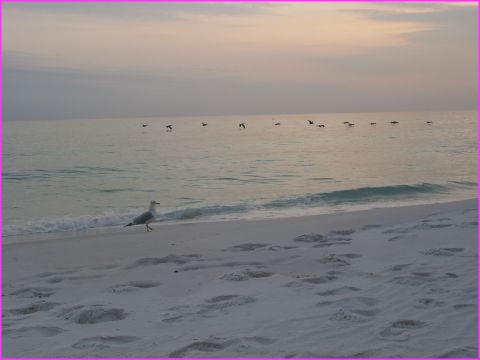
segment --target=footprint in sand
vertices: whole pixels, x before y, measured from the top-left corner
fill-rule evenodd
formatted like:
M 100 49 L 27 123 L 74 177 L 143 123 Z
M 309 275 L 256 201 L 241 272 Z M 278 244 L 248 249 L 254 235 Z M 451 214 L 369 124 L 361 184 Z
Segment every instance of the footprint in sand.
M 59 305 L 58 303 L 42 301 L 38 301 L 40 302 L 33 303 L 27 306 L 8 310 L 7 311 L 12 314 L 17 315 L 27 315 L 42 311 L 48 311 Z
M 339 257 L 344 257 L 350 259 L 355 259 L 363 256 L 361 254 L 353 253 L 346 253 L 344 254 L 338 254 Z
M 399 235 L 392 237 L 388 239 L 389 242 L 393 241 L 397 241 L 403 239 L 407 239 L 408 237 L 404 235 Z
M 459 248 L 456 247 L 452 248 L 434 248 L 428 249 L 421 251 L 422 254 L 432 256 L 453 256 L 457 253 L 461 252 L 465 249 L 463 248 Z
M 224 249 L 224 251 L 228 250 L 239 251 L 253 251 L 264 248 L 269 246 L 271 244 L 255 243 L 246 243 L 242 244 L 236 245 L 230 248 Z
M 376 348 L 361 350 L 363 351 L 356 352 L 350 355 L 346 355 L 345 358 L 364 358 L 366 359 L 371 358 L 369 359 L 378 358 L 383 358 L 387 357 L 386 354 L 391 354 L 391 350 L 387 347 L 383 348 L 379 347 L 381 348 Z
M 436 295 L 449 293 L 450 291 L 450 290 L 443 288 L 439 287 L 435 287 L 433 288 L 429 288 L 427 292 L 429 294 L 434 294 Z
M 268 247 L 268 250 L 272 251 L 283 250 L 289 250 L 298 248 L 298 246 L 287 246 L 273 245 Z
M 478 221 L 472 221 L 468 222 L 463 222 L 459 225 L 457 225 L 458 227 L 465 228 L 478 228 Z
M 321 302 L 315 305 L 321 307 L 328 305 L 332 305 L 336 307 L 341 307 L 335 313 L 331 315 L 329 319 L 333 321 L 340 321 L 363 322 L 370 320 L 380 312 L 380 309 L 374 308 L 373 307 L 378 304 L 378 300 L 374 298 L 362 296 L 355 296 L 351 297 L 347 297 L 328 302 L 328 301 Z
M 73 307 L 62 310 L 58 316 L 66 320 L 70 320 L 78 324 L 94 324 L 102 322 L 116 321 L 124 319 L 127 315 L 124 309 L 118 308 L 109 308 L 102 305 L 79 305 L 74 307 Z
M 256 336 L 224 340 L 214 338 L 213 340 L 200 341 L 196 341 L 169 354 L 168 357 L 175 358 L 180 358 L 189 355 L 189 357 L 213 357 L 207 353 L 210 353 L 220 351 L 230 347 L 235 347 L 229 352 L 237 353 L 256 345 L 267 346 L 275 343 L 278 340 L 265 337 Z M 200 356 L 195 356 L 197 354 Z
M 428 219 L 422 220 L 422 223 L 441 222 L 444 221 L 449 221 L 452 219 L 450 218 L 437 218 L 435 219 Z
M 348 245 L 350 243 L 346 242 L 328 242 L 319 244 L 313 246 L 313 248 L 322 248 L 334 246 Z
M 381 311 L 377 309 L 355 309 L 349 310 L 345 309 L 341 309 L 329 317 L 330 320 L 335 321 L 361 322 L 365 322 L 371 320 L 371 318 L 378 314 Z
M 409 275 L 393 277 L 389 282 L 396 284 L 403 285 L 414 286 L 418 286 L 433 282 L 435 280 L 429 276 L 431 276 L 431 274 L 429 273 L 417 272 L 413 272 Z
M 111 290 L 111 292 L 115 293 L 119 293 L 132 292 L 140 289 L 144 289 L 157 287 L 161 285 L 161 283 L 154 281 L 142 280 L 144 281 L 131 281 L 127 283 L 115 285 Z
M 307 243 L 314 243 L 314 248 L 320 248 L 341 245 L 347 245 L 353 239 L 346 237 L 340 235 L 348 235 L 354 232 L 353 230 L 340 230 L 338 231 L 330 232 L 326 237 L 321 234 L 304 234 L 297 237 L 293 239 L 294 242 Z
M 327 236 L 327 237 L 330 236 L 347 235 L 350 235 L 356 232 L 352 229 L 344 229 L 342 230 L 338 230 L 330 231 Z
M 103 265 L 95 267 L 92 269 L 99 270 L 110 270 L 118 268 L 119 266 L 115 264 L 106 264 L 108 265 Z
M 197 312 L 194 311 L 192 306 L 188 305 L 178 305 L 180 306 L 176 306 L 168 308 L 168 312 L 165 313 L 162 322 L 171 323 L 181 321 L 187 316 L 193 315 Z
M 163 257 L 154 257 L 142 258 L 138 260 L 134 263 L 126 267 L 126 269 L 131 269 L 135 268 L 142 267 L 157 265 L 170 263 L 174 264 L 181 265 L 188 263 L 192 261 L 200 261 L 201 255 L 197 254 L 179 255 L 170 254 L 170 255 Z
M 249 261 L 245 262 L 228 262 L 216 264 L 206 265 L 192 265 L 183 267 L 176 270 L 177 272 L 190 271 L 200 270 L 204 269 L 217 268 L 226 267 L 228 268 L 242 266 L 257 266 L 257 268 L 265 267 L 263 266 L 265 265 L 261 262 L 253 261 Z
M 272 276 L 275 273 L 264 271 L 246 270 L 239 273 L 235 272 L 227 274 L 224 275 L 220 277 L 220 279 L 230 281 L 245 281 L 251 279 L 264 278 Z
M 45 298 L 49 297 L 54 294 L 57 289 L 56 288 L 38 287 L 26 287 L 28 288 L 23 288 L 15 291 L 11 293 L 11 295 L 18 296 L 26 298 Z
M 382 227 L 382 225 L 378 224 L 367 224 L 360 228 L 360 230 L 364 231 L 372 229 L 376 229 Z
M 218 311 L 224 312 L 239 306 L 241 306 L 252 303 L 257 300 L 253 297 L 234 294 L 229 294 L 227 295 L 222 295 L 206 299 L 204 302 L 195 306 L 179 306 L 168 309 L 168 310 L 172 311 L 164 314 L 165 318 L 161 320 L 168 323 L 182 321 L 188 318 L 196 318 L 204 316 L 210 316 Z
M 168 357 L 173 358 L 180 358 L 191 352 L 203 354 L 199 357 L 209 357 L 204 354 L 222 350 L 238 342 L 237 340 L 229 340 L 224 342 L 202 341 L 196 341 L 169 354 Z
M 317 295 L 324 296 L 330 296 L 341 295 L 349 293 L 353 291 L 359 291 L 360 289 L 355 287 L 349 286 L 344 286 L 342 287 L 341 287 L 317 293 Z
M 351 309 L 356 308 L 363 306 L 366 306 L 370 308 L 378 304 L 379 302 L 380 301 L 374 298 L 362 296 L 355 296 L 351 297 L 348 297 L 336 300 L 333 302 L 337 305 Z
M 410 339 L 410 331 L 420 329 L 428 325 L 426 323 L 421 321 L 415 320 L 399 320 L 392 323 L 387 327 L 382 330 L 379 334 L 379 337 L 382 339 L 396 341 L 406 341 Z
M 278 340 L 274 339 L 265 337 L 257 336 L 254 336 L 250 337 L 245 337 L 244 340 L 256 342 L 256 343 L 264 345 L 269 345 L 274 343 Z
M 431 358 L 464 358 L 478 358 L 478 351 L 477 346 L 466 346 L 462 347 L 456 347 L 443 353 L 435 355 L 432 355 Z
M 65 330 L 58 327 L 50 326 L 26 326 L 16 329 L 2 329 L 2 335 L 7 336 L 43 336 L 48 337 L 55 336 L 65 331 Z
M 207 311 L 216 310 L 223 310 L 234 307 L 241 306 L 247 304 L 252 303 L 256 301 L 256 299 L 252 297 L 233 294 L 234 295 L 222 295 L 211 298 L 205 300 L 204 303 L 199 305 L 203 310 L 209 310 Z
M 383 234 L 404 234 L 408 233 L 413 229 L 411 228 L 393 228 L 395 229 L 390 229 L 383 231 Z
M 318 262 L 318 263 L 330 265 L 336 267 L 341 267 L 348 266 L 351 264 L 350 263 L 342 257 L 346 257 L 345 256 L 334 254 L 330 254 L 316 261 Z
M 477 306 L 476 304 L 472 304 L 465 303 L 461 304 L 457 304 L 453 305 L 453 308 L 456 309 L 470 309 L 477 308 Z
M 411 266 L 412 265 L 408 263 L 406 264 L 399 264 L 391 266 L 388 270 L 389 271 L 400 271 L 407 268 Z
M 322 234 L 316 234 L 312 233 L 310 234 L 305 234 L 295 237 L 292 241 L 296 242 L 307 243 L 313 243 L 326 241 L 326 240 Z
M 422 223 L 413 227 L 415 229 L 426 230 L 440 228 L 444 228 L 453 226 L 453 224 L 433 224 L 426 222 Z
M 334 246 L 349 245 L 351 240 L 353 240 L 351 238 L 341 237 L 334 237 L 330 238 L 331 237 L 324 239 L 324 241 L 317 244 L 312 247 L 315 248 L 320 248 Z
M 433 298 L 421 298 L 417 299 L 417 303 L 416 307 L 419 308 L 431 308 L 438 307 L 444 305 L 444 302 L 437 300 Z
M 140 339 L 139 337 L 131 336 L 102 336 L 98 337 L 90 337 L 82 339 L 72 345 L 73 348 L 78 349 L 90 349 L 99 350 L 108 349 L 114 346 L 125 345 Z
M 48 279 L 47 282 L 53 284 L 62 282 L 66 280 L 72 281 L 85 280 L 97 279 L 103 277 L 103 275 L 97 274 L 98 275 L 93 275 L 73 276 L 55 276 Z
M 334 281 L 334 280 L 338 279 L 338 276 L 334 275 L 326 275 L 324 276 L 314 277 L 303 279 L 302 280 L 303 282 L 311 284 L 323 284 Z
M 40 278 L 44 278 L 53 276 L 70 275 L 78 271 L 76 270 L 63 270 L 65 271 L 49 272 L 45 272 L 37 274 L 36 276 Z

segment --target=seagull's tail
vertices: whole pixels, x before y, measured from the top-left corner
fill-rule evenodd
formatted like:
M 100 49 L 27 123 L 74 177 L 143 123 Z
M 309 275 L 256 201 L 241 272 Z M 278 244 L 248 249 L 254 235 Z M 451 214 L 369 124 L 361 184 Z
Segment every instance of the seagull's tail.
M 124 226 L 125 227 L 131 226 L 135 225 L 132 223 L 130 223 Z

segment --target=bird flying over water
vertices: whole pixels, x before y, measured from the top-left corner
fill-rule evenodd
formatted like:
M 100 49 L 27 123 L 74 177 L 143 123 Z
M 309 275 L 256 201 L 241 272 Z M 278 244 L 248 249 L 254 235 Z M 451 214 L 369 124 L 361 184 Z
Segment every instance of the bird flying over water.
M 313 124 L 315 123 L 311 120 L 307 120 L 309 124 Z
M 240 123 L 239 126 L 239 128 L 243 128 L 246 129 L 245 123 Z
M 172 131 L 172 125 L 168 125 L 166 126 L 167 130 L 168 131 Z
M 129 224 L 125 225 L 125 227 L 134 225 L 145 224 L 148 232 L 153 230 L 149 225 L 150 223 L 154 221 L 156 214 L 156 205 L 161 203 L 152 200 L 150 203 L 149 210 L 134 218 Z

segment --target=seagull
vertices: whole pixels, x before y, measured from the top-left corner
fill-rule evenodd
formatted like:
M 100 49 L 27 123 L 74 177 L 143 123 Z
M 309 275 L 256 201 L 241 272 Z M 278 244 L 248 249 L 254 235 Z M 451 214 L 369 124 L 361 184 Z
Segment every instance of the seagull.
M 142 127 L 147 127 L 149 125 L 147 124 L 142 124 Z
M 166 126 L 167 130 L 168 131 L 172 131 L 172 125 L 168 125 Z
M 315 123 L 311 120 L 307 120 L 310 125 L 313 124 Z
M 207 123 L 203 123 L 202 121 L 202 126 L 207 126 L 208 124 Z
M 434 122 L 431 121 L 427 121 L 426 124 L 430 125 Z
M 319 127 L 325 128 L 324 127 L 326 126 L 324 124 L 320 124 L 316 126 Z
M 152 200 L 150 203 L 150 206 L 148 211 L 143 213 L 137 217 L 134 218 L 133 221 L 126 225 L 124 227 L 141 224 L 145 224 L 148 232 L 154 230 L 148 225 L 155 219 L 156 213 L 156 207 L 155 209 L 156 204 L 160 204 L 161 203 Z
M 344 121 L 343 124 L 349 124 L 349 122 L 348 121 Z
M 370 122 L 370 125 L 376 125 L 376 122 Z
M 353 123 L 348 123 L 348 127 L 352 127 L 356 124 Z
M 396 124 L 400 123 L 397 121 L 391 121 L 390 123 L 395 125 Z
M 278 122 L 274 124 L 277 126 L 280 125 L 280 122 Z
M 239 128 L 243 128 L 242 127 L 245 129 L 246 128 L 245 123 L 240 123 L 239 126 Z

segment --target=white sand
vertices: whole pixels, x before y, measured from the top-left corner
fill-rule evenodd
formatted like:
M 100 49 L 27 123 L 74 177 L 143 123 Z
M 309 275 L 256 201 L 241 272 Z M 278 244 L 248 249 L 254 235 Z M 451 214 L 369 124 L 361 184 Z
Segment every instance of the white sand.
M 443 204 L 395 208 L 287 219 L 155 226 L 151 234 L 142 227 L 127 228 L 122 233 L 75 237 L 45 241 L 3 245 L 3 357 L 477 357 L 477 199 Z

